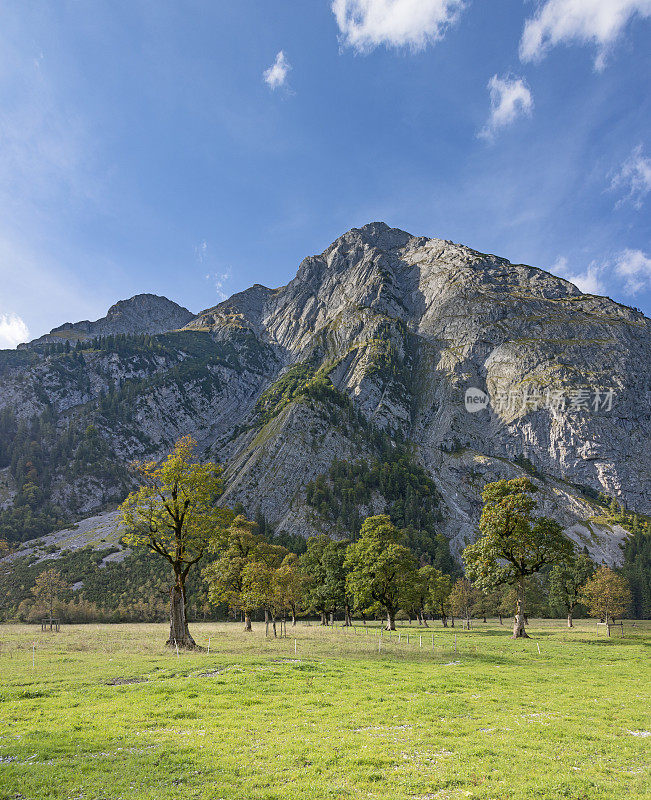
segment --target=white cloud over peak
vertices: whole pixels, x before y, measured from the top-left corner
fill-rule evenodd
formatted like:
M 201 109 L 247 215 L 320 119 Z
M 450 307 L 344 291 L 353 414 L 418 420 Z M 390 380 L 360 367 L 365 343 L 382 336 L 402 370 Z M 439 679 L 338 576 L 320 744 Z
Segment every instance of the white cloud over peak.
M 574 42 L 582 44 L 594 43 L 597 47 L 597 55 L 595 61 L 595 68 L 600 71 L 604 68 L 607 54 L 631 19 L 637 15 L 644 17 L 651 16 L 651 0 L 547 0 L 540 5 L 535 15 L 526 21 L 520 44 L 520 57 L 523 62 L 537 61 L 543 58 L 551 48 L 559 44 L 568 44 Z
M 209 273 L 205 275 L 206 280 L 212 281 L 214 286 L 217 298 L 219 302 L 226 300 L 230 296 L 224 290 L 226 287 L 226 283 L 230 280 L 231 276 L 229 272 L 225 272 L 221 273 Z
M 331 7 L 341 34 L 341 43 L 360 52 L 367 52 L 381 45 L 398 48 L 409 47 L 414 50 L 421 50 L 430 44 L 442 39 L 448 27 L 455 22 L 466 4 L 464 0 L 333 0 Z
M 490 115 L 488 121 L 478 134 L 481 138 L 492 139 L 497 131 L 513 123 L 521 115 L 530 115 L 533 107 L 533 98 L 530 90 L 523 79 L 507 76 L 502 79 L 495 75 L 490 79 L 487 86 L 490 94 Z
M 645 197 L 651 190 L 651 159 L 644 155 L 642 145 L 635 147 L 629 157 L 624 163 L 620 171 L 612 178 L 611 185 L 612 190 L 622 189 L 627 193 L 617 202 L 618 207 L 629 200 L 636 209 L 641 209 Z
M 625 249 L 615 258 L 614 270 L 616 275 L 624 279 L 624 288 L 626 292 L 631 295 L 637 294 L 641 291 L 651 288 L 651 259 L 639 249 Z
M 263 73 L 264 82 L 273 90 L 286 86 L 287 77 L 291 67 L 285 56 L 284 51 L 280 50 L 277 54 L 274 63 L 267 69 Z
M 20 316 L 14 313 L 0 314 L 0 349 L 14 348 L 19 344 L 29 340 L 29 331 L 27 326 Z
M 564 257 L 559 257 L 555 263 L 550 267 L 550 272 L 571 282 L 582 292 L 588 294 L 604 294 L 606 289 L 605 285 L 602 278 L 604 267 L 593 261 L 584 272 L 574 272 L 569 268 L 567 259 Z

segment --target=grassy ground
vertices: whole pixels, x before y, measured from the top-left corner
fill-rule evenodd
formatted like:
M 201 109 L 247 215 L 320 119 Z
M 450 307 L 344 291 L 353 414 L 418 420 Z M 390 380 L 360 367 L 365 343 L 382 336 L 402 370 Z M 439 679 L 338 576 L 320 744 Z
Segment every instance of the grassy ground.
M 651 623 L 639 623 L 622 638 L 596 638 L 594 623 L 581 622 L 570 632 L 559 622 L 533 621 L 528 641 L 510 641 L 507 626 L 477 623 L 471 631 L 455 631 L 437 626 L 424 631 L 422 650 L 417 627 L 402 627 L 401 641 L 384 637 L 378 654 L 377 628 L 368 634 L 325 630 L 299 623 L 286 639 L 265 640 L 262 624 L 248 637 L 237 624 L 196 624 L 191 628 L 199 644 L 206 646 L 210 635 L 210 652 L 177 655 L 164 649 L 164 625 L 107 625 L 65 626 L 58 635 L 26 626 L 0 626 L 0 796 L 1 800 L 195 798 L 237 800 L 348 798 L 491 798 L 582 799 L 648 797 L 649 650 Z

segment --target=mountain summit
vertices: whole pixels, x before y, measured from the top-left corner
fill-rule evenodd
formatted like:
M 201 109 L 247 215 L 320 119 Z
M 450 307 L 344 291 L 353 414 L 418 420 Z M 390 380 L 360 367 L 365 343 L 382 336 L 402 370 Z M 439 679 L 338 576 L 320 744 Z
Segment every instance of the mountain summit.
M 68 430 L 79 431 L 66 465 L 52 464 L 42 494 L 62 518 L 81 517 L 120 499 L 129 486 L 122 465 L 134 457 L 161 456 L 178 436 L 191 432 L 207 456 L 227 465 L 225 502 L 242 503 L 250 515 L 258 514 L 279 533 L 306 536 L 321 531 L 346 535 L 355 531 L 363 515 L 388 510 L 400 524 L 445 534 L 455 554 L 474 537 L 485 482 L 527 474 L 537 483 L 540 509 L 561 519 L 569 536 L 599 560 L 617 562 L 626 532 L 603 516 L 604 503 L 615 499 L 629 509 L 649 514 L 651 322 L 641 313 L 604 297 L 583 294 L 571 283 L 534 267 L 518 264 L 444 240 L 423 238 L 376 222 L 345 233 L 320 254 L 304 258 L 294 279 L 277 290 L 256 285 L 182 323 L 184 329 L 156 336 L 153 344 L 85 349 L 75 355 L 34 353 L 20 366 L 6 358 L 0 402 L 25 421 L 53 413 L 50 453 Z M 88 461 L 84 430 L 94 429 L 96 461 Z M 6 464 L 17 455 L 10 440 L 4 444 Z
M 67 341 L 83 341 L 93 337 L 120 334 L 135 334 L 140 333 L 157 334 L 183 327 L 194 316 L 190 311 L 165 297 L 152 294 L 145 293 L 136 295 L 126 300 L 119 301 L 110 307 L 105 317 L 93 322 L 86 320 L 74 323 L 66 323 L 53 329 L 49 333 L 35 340 L 29 344 L 40 344 Z

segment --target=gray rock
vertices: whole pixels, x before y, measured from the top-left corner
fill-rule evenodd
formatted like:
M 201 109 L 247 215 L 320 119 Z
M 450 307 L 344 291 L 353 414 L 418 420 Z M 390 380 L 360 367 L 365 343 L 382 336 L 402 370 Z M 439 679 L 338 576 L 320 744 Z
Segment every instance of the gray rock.
M 208 333 L 215 344 L 215 361 L 208 364 L 209 377 L 188 375 L 182 384 L 172 378 L 175 369 L 197 357 L 180 345 L 174 356 L 131 359 L 107 353 L 84 355 L 87 381 L 82 387 L 43 360 L 6 376 L 0 389 L 0 408 L 9 404 L 25 419 L 41 411 L 48 402 L 61 413 L 61 426 L 92 407 L 110 384 L 151 383 L 153 391 L 139 393 L 134 399 L 130 424 L 105 426 L 100 430 L 118 462 L 145 455 L 162 456 L 177 437 L 189 432 L 199 441 L 203 455 L 228 465 L 226 501 L 243 503 L 251 515 L 258 509 L 281 530 L 306 535 L 329 528 L 304 502 L 304 484 L 327 470 L 334 458 L 373 458 L 374 450 L 342 409 L 300 393 L 281 397 L 285 372 L 300 363 L 308 373 L 326 375 L 373 427 L 412 446 L 414 457 L 430 474 L 443 498 L 442 527 L 457 554 L 475 535 L 482 487 L 486 481 L 523 474 L 523 458 L 535 468 L 541 509 L 560 518 L 572 540 L 609 564 L 619 562 L 624 530 L 594 520 L 600 509 L 589 497 L 603 491 L 637 512 L 651 513 L 649 489 L 651 416 L 649 369 L 651 321 L 640 312 L 603 297 L 583 294 L 572 284 L 549 273 L 443 240 L 415 237 L 379 222 L 346 232 L 321 254 L 304 259 L 293 281 L 276 290 L 257 285 L 183 323 L 185 333 Z M 465 410 L 464 395 L 469 386 L 483 390 L 489 396 L 488 408 L 473 414 Z M 87 514 L 102 508 L 102 480 L 87 483 Z M 611 408 L 572 407 L 571 398 L 605 399 L 612 389 Z M 55 481 L 58 500 L 65 506 L 69 483 Z M 140 323 L 151 330 L 165 328 L 160 318 Z M 385 500 L 378 496 L 366 513 L 382 511 Z M 564 407 L 546 405 L 546 399 L 563 396 Z M 269 414 L 275 390 L 281 401 Z

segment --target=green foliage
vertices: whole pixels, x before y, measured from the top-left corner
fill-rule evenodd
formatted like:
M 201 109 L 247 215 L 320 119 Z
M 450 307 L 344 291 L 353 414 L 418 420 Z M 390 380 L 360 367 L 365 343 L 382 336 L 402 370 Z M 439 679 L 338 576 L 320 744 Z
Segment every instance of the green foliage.
M 335 541 L 324 535 L 308 538 L 306 551 L 300 556 L 299 563 L 306 579 L 305 603 L 307 608 L 314 613 L 321 614 L 335 613 L 339 609 L 349 609 L 351 602 L 346 586 L 346 569 L 344 565 L 348 541 Z
M 573 614 L 576 607 L 579 603 L 582 588 L 595 571 L 596 567 L 594 563 L 586 554 L 580 554 L 563 563 L 556 564 L 552 567 L 549 577 L 549 601 L 552 608 L 567 614 Z
M 501 584 L 516 584 L 527 576 L 537 573 L 547 564 L 560 563 L 568 559 L 572 552 L 571 543 L 562 535 L 562 528 L 558 522 L 545 517 L 533 517 L 532 512 L 537 504 L 531 495 L 538 490 L 527 478 L 520 478 L 508 481 L 502 480 L 487 484 L 482 494 L 484 505 L 479 525 L 481 534 L 475 543 L 465 548 L 463 558 L 469 578 L 481 589 L 489 589 Z
M 622 571 L 628 581 L 632 594 L 631 609 L 635 617 L 643 619 L 651 619 L 651 533 L 643 529 L 637 529 L 626 542 L 624 548 L 624 563 Z
M 631 593 L 625 578 L 606 566 L 600 566 L 583 586 L 580 595 L 580 600 L 587 606 L 590 613 L 601 618 L 607 622 L 612 618 L 624 616 L 628 612 L 631 601 Z
M 245 368 L 264 371 L 265 349 L 252 334 L 242 331 L 217 343 L 206 332 L 180 331 L 155 336 L 122 334 L 77 341 L 73 348 L 66 342 L 42 345 L 19 351 L 0 351 L 0 374 L 41 363 L 50 380 L 86 396 L 88 400 L 65 414 L 58 415 L 41 386 L 35 385 L 36 398 L 46 406 L 43 412 L 29 420 L 19 420 L 9 407 L 0 411 L 0 468 L 8 467 L 18 489 L 13 505 L 0 513 L 0 535 L 11 541 L 25 541 L 48 533 L 80 516 L 87 500 L 77 494 L 83 479 L 99 479 L 104 491 L 97 503 L 100 508 L 121 501 L 132 486 L 127 471 L 113 450 L 108 433 L 124 430 L 131 436 L 138 436 L 144 452 L 151 451 L 152 444 L 143 433 L 139 435 L 134 421 L 140 400 L 163 388 L 176 388 L 188 410 L 192 410 L 190 390 L 211 398 L 221 383 L 214 367 L 223 366 L 239 373 Z M 67 496 L 64 510 L 53 501 L 53 484 L 55 480 L 68 485 L 77 483 L 77 489 Z M 106 358 L 109 354 L 116 357 L 118 370 L 130 373 L 143 372 L 146 376 L 112 381 Z M 95 397 L 91 387 L 98 378 L 107 385 L 106 391 Z
M 293 365 L 262 394 L 256 404 L 255 409 L 257 416 L 255 423 L 257 427 L 262 427 L 275 417 L 288 405 L 299 400 L 311 400 L 328 404 L 347 409 L 350 405 L 349 398 L 334 387 L 326 373 L 326 367 L 317 370 L 314 360 L 310 360 Z
M 171 565 L 179 583 L 183 583 L 191 567 L 203 557 L 209 547 L 224 539 L 226 526 L 232 520 L 232 512 L 218 506 L 217 502 L 223 490 L 222 468 L 213 463 L 199 464 L 192 461 L 195 442 L 190 436 L 180 438 L 174 449 L 160 466 L 154 461 L 135 462 L 132 467 L 141 485 L 137 491 L 131 493 L 121 505 L 122 519 L 127 531 L 124 540 L 128 545 L 144 547 L 167 560 Z
M 417 563 L 412 553 L 402 542 L 404 538 L 403 533 L 396 528 L 386 514 L 367 518 L 363 523 L 359 539 L 348 547 L 344 566 L 347 573 L 346 580 L 346 588 L 358 609 L 367 610 L 378 605 L 387 615 L 387 624 L 391 629 L 394 625 L 395 614 L 402 608 L 408 605 L 413 593 L 413 584 L 418 578 Z
M 359 506 L 369 506 L 375 493 L 381 494 L 387 502 L 387 512 L 393 524 L 407 531 L 407 544 L 419 559 L 423 559 L 451 574 L 459 571 L 449 551 L 448 541 L 436 531 L 439 514 L 438 494 L 433 482 L 423 468 L 413 462 L 404 448 L 389 445 L 383 449 L 382 458 L 369 462 L 361 460 L 354 462 L 335 459 L 326 475 L 320 476 L 306 485 L 306 501 L 320 516 L 334 524 L 339 532 L 354 538 L 359 534 L 362 524 L 359 512 Z

